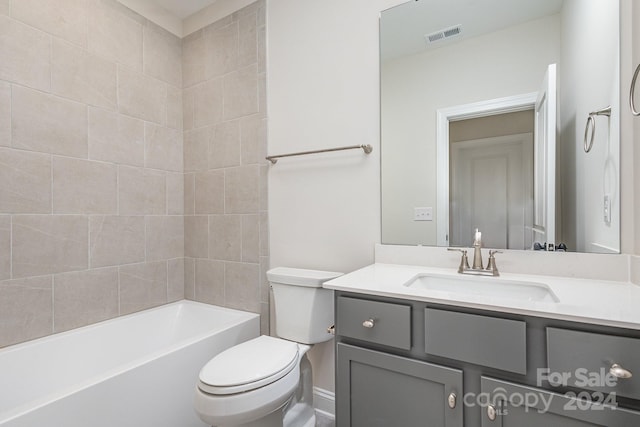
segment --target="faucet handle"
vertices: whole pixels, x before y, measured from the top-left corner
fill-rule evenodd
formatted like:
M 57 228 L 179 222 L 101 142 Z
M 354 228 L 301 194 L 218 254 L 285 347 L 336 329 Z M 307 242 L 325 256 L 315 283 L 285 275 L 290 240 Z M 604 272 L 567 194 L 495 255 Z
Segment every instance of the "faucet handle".
M 493 276 L 499 276 L 499 274 L 496 263 L 495 258 L 495 254 L 499 253 L 503 253 L 502 251 L 498 250 L 489 250 L 489 256 L 488 263 L 486 269 L 487 270 L 492 272 Z
M 451 248 L 447 248 L 448 251 L 458 251 L 462 253 L 460 264 L 458 270 L 459 274 L 466 270 L 470 269 L 468 261 L 467 250 L 468 249 Z

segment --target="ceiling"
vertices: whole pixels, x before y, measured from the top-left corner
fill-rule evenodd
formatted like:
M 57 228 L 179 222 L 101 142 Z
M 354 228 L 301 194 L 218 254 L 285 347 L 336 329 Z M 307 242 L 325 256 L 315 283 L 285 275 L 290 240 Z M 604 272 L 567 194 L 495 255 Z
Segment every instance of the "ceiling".
M 187 17 L 215 3 L 218 0 L 140 0 L 142 1 L 162 8 L 176 17 L 182 20 Z
M 559 13 L 564 0 L 413 0 L 382 12 L 380 25 L 381 37 L 381 59 L 386 60 L 418 53 L 428 49 L 443 47 L 444 43 L 452 43 L 492 32 L 539 18 Z M 462 28 L 460 35 L 440 43 L 426 44 L 425 35 L 458 25 Z

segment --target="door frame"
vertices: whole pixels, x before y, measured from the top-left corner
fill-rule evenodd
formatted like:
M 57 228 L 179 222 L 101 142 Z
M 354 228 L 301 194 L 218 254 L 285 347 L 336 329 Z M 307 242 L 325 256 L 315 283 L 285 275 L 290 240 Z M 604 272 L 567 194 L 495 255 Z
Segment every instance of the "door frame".
M 449 125 L 450 121 L 456 121 L 527 110 L 535 108 L 538 92 L 529 93 L 443 108 L 437 110 L 436 116 L 437 184 L 437 219 L 436 223 L 437 231 L 437 246 L 449 246 L 449 172 Z

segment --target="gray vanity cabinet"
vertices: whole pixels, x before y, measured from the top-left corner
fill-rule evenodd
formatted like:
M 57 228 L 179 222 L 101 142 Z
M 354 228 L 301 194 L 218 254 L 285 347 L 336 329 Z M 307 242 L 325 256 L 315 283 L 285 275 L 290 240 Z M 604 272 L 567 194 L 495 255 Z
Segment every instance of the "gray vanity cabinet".
M 490 378 L 482 376 L 481 381 L 481 390 L 488 395 L 488 401 L 483 408 L 482 427 L 591 427 L 595 426 L 610 427 L 623 427 L 640 426 L 640 412 L 631 411 L 619 408 L 615 408 L 608 404 L 585 400 L 577 398 L 575 394 L 560 394 L 536 388 Z
M 440 426 L 489 427 L 631 427 L 640 425 L 640 331 L 552 319 L 336 291 L 335 295 L 336 371 L 336 427 Z M 581 381 L 583 371 L 597 376 L 607 374 L 611 369 L 620 380 L 614 385 L 605 387 L 592 386 Z M 565 374 L 568 380 L 555 384 L 552 377 Z
M 463 427 L 462 405 L 457 401 L 462 392 L 462 371 L 386 353 L 345 344 L 337 344 L 337 375 L 343 398 L 337 402 L 337 427 L 387 427 L 391 426 L 414 427 Z

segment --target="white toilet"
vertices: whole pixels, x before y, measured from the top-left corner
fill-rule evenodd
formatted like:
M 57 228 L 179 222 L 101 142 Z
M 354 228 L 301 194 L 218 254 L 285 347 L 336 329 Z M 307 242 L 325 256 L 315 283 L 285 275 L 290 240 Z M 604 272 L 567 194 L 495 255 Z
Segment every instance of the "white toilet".
M 195 399 L 195 409 L 201 419 L 212 426 L 275 427 L 315 427 L 315 417 L 313 406 L 311 366 L 305 354 L 313 344 L 329 340 L 333 337 L 326 329 L 333 324 L 333 291 L 322 289 L 322 283 L 339 276 L 343 273 L 287 268 L 269 269 L 267 276 L 273 290 L 276 332 L 280 338 L 261 336 L 223 351 L 208 362 L 200 372 Z

